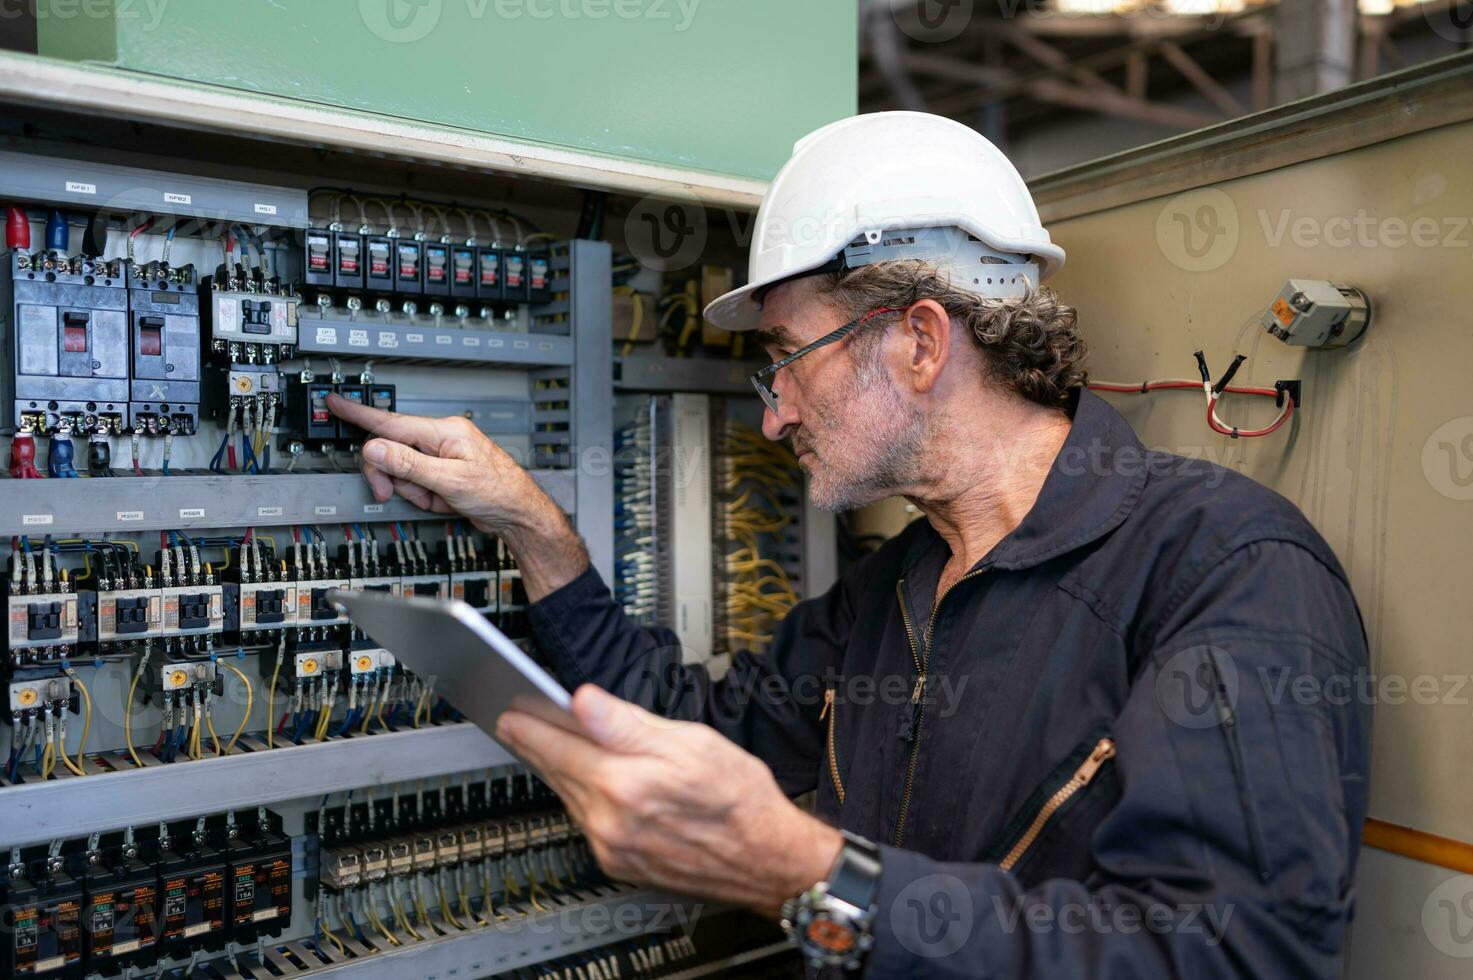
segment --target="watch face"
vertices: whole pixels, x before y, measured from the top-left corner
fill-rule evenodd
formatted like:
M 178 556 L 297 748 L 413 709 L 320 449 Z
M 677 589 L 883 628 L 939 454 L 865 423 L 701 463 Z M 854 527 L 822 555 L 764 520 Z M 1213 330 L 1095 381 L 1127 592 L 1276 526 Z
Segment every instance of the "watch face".
M 853 929 L 847 924 L 824 918 L 816 918 L 808 923 L 805 933 L 806 941 L 826 953 L 842 955 L 852 952 L 856 945 L 856 937 Z

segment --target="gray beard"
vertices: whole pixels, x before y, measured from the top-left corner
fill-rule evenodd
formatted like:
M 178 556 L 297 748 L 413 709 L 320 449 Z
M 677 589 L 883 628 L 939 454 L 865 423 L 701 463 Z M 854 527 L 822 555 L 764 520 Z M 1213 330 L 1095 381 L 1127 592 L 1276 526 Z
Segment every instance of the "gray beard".
M 864 411 L 874 420 L 864 419 L 864 442 L 849 453 L 840 473 L 834 465 L 818 458 L 814 478 L 809 481 L 809 497 L 816 508 L 833 513 L 856 509 L 894 495 L 897 488 L 913 483 L 921 464 L 926 427 L 925 416 L 902 400 L 883 365 L 873 362 L 862 367 L 838 403 L 848 409 L 843 419 L 828 411 L 818 412 L 819 422 L 828 433 L 855 426 L 853 407 L 866 400 L 875 403 Z

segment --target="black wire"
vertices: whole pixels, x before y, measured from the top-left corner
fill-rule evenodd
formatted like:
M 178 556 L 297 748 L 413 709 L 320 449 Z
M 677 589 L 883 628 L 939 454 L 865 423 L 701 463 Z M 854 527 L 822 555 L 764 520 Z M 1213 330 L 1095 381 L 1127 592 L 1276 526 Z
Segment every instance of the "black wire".
M 321 193 L 340 194 L 357 198 L 376 198 L 389 202 L 421 204 L 453 210 L 463 208 L 467 210 L 483 212 L 496 216 L 514 219 L 535 233 L 542 233 L 541 226 L 524 215 L 505 208 L 490 207 L 474 204 L 467 204 L 457 200 L 439 200 L 401 193 L 378 193 L 324 185 L 309 189 L 309 196 Z

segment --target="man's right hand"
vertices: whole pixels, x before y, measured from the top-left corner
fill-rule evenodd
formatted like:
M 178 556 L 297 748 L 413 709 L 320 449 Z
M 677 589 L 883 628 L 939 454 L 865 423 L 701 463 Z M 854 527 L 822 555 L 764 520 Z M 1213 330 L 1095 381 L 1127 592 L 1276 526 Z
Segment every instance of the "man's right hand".
M 376 500 L 383 503 L 396 494 L 413 504 L 432 513 L 459 515 L 481 530 L 503 537 L 516 555 L 530 598 L 535 601 L 578 575 L 587 565 L 587 555 L 563 513 L 523 467 L 464 417 L 435 419 L 391 413 L 334 395 L 328 397 L 328 407 L 336 416 L 375 435 L 361 449 L 362 469 Z

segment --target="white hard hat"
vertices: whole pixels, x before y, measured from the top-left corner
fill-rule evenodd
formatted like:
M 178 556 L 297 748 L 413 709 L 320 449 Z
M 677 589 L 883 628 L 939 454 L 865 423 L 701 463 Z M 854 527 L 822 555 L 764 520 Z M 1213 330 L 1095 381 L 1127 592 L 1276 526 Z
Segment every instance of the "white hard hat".
M 979 133 L 956 121 L 928 113 L 897 111 L 859 115 L 824 126 L 795 143 L 793 155 L 770 184 L 759 210 L 750 251 L 748 283 L 712 301 L 703 314 L 710 324 L 733 331 L 756 328 L 761 291 L 783 280 L 830 266 L 850 267 L 888 259 L 919 258 L 932 261 L 949 274 L 954 285 L 988 296 L 1015 296 L 1061 268 L 1065 255 L 1044 230 L 1025 182 L 1003 153 Z

